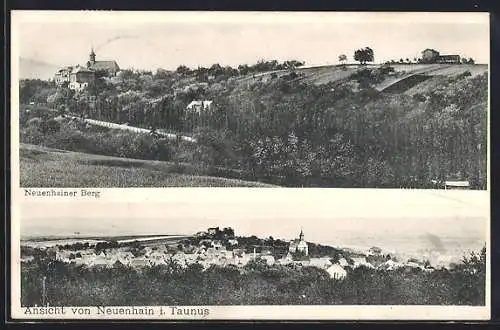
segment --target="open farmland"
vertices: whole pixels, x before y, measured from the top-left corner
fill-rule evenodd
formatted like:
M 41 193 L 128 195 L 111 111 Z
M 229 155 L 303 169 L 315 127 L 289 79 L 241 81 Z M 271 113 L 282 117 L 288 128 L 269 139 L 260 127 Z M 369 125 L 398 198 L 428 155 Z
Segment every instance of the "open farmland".
M 98 187 L 102 188 L 109 187 L 230 187 L 270 187 L 271 185 L 247 181 L 206 176 L 181 174 L 179 166 L 170 162 L 142 160 L 98 155 L 66 151 L 38 146 L 24 144 L 20 145 L 20 164 L 21 170 L 20 187 Z
M 127 235 L 129 236 L 81 237 L 72 237 L 32 238 L 21 240 L 21 245 L 36 248 L 47 248 L 57 246 L 69 245 L 78 243 L 83 244 L 88 243 L 90 246 L 94 246 L 98 243 L 102 242 L 115 241 L 118 243 L 127 243 L 140 242 L 146 245 L 150 244 L 169 243 L 175 243 L 189 236 L 173 235 L 139 235 L 133 236 Z

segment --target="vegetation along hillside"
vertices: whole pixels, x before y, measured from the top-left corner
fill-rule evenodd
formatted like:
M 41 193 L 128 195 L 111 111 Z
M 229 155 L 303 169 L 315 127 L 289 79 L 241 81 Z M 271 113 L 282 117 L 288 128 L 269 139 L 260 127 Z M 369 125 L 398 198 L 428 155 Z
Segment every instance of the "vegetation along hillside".
M 486 65 L 466 64 L 428 64 L 342 65 L 305 68 L 300 61 L 261 61 L 254 65 L 240 65 L 237 69 L 216 64 L 209 68 L 190 69 L 181 65 L 176 71 L 159 70 L 155 72 L 123 70 L 115 77 L 101 76 L 85 90 L 76 92 L 65 85 L 58 86 L 52 81 L 20 80 L 20 137 L 22 143 L 93 154 L 149 160 L 166 161 L 196 169 L 192 174 L 199 176 L 214 176 L 293 187 L 408 187 L 431 188 L 434 182 L 448 180 L 468 180 L 475 189 L 486 189 L 488 70 Z M 90 118 L 149 129 L 152 134 L 139 134 L 90 125 L 69 115 L 80 118 Z M 28 160 L 23 157 L 23 186 L 40 185 L 28 170 Z M 167 132 L 195 138 L 194 142 L 164 138 L 159 132 Z M 148 186 L 150 181 L 128 181 L 120 186 Z M 211 186 L 226 185 L 225 181 L 209 180 L 202 183 Z M 188 106 L 193 101 L 205 101 L 213 103 L 201 103 L 201 109 Z M 54 176 L 63 168 L 51 167 Z M 190 186 L 193 182 L 183 181 L 175 184 Z M 50 169 L 40 168 L 41 177 Z

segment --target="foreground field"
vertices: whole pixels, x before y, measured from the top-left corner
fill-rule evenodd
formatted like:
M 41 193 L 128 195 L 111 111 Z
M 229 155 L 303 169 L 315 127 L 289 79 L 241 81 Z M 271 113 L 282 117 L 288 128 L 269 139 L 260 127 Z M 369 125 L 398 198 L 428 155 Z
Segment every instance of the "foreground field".
M 179 168 L 176 164 L 168 162 L 142 160 L 105 156 L 67 151 L 26 144 L 20 144 L 20 187 L 97 187 L 101 188 L 118 187 L 271 187 L 271 185 L 247 181 L 206 176 L 191 175 L 178 173 Z

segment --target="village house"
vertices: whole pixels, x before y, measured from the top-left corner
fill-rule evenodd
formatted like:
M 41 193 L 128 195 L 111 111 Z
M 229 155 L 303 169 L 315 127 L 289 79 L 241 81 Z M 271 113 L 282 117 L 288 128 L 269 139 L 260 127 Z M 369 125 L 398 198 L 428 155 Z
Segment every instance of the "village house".
M 275 258 L 271 255 L 264 255 L 260 256 L 260 259 L 265 261 L 268 266 L 270 266 L 274 265 L 275 261 Z
M 281 265 L 287 265 L 293 263 L 293 258 L 290 252 L 283 256 L 282 258 L 278 259 L 277 263 L 279 263 Z
M 343 267 L 345 267 L 350 266 L 346 259 L 345 258 L 341 258 L 338 260 L 338 264 Z
M 211 246 L 217 250 L 221 249 L 223 246 L 222 242 L 218 240 L 215 240 L 211 242 Z
M 370 268 L 374 268 L 372 264 L 368 262 L 367 263 L 366 257 L 354 257 L 352 258 L 353 262 L 353 268 L 357 268 L 362 266 L 365 267 Z
M 68 87 L 73 90 L 77 91 L 81 91 L 88 87 L 88 85 L 94 82 L 95 78 L 95 72 L 80 66 L 76 66 L 70 73 L 70 78 Z
M 238 244 L 238 240 L 236 239 L 229 239 L 228 242 L 229 245 L 233 246 L 237 246 Z
M 338 280 L 342 280 L 343 279 L 347 276 L 347 272 L 343 267 L 338 264 L 333 264 L 333 265 L 327 268 L 326 270 L 330 277 L 330 278 Z
M 207 230 L 208 235 L 213 236 L 214 236 L 220 231 L 219 227 L 211 227 L 213 228 L 208 228 L 208 232 Z
M 378 266 L 379 269 L 384 269 L 390 271 L 398 269 L 404 266 L 404 265 L 398 262 L 396 262 L 392 260 L 389 260 L 384 263 Z
M 59 86 L 67 82 L 68 84 L 70 80 L 70 73 L 72 72 L 73 68 L 72 66 L 68 66 L 63 68 L 62 68 L 56 72 L 54 79 L 55 83 Z
M 325 269 L 332 265 L 332 262 L 331 262 L 329 257 L 322 257 L 320 258 L 310 258 L 309 262 L 309 266 L 316 267 L 316 268 Z

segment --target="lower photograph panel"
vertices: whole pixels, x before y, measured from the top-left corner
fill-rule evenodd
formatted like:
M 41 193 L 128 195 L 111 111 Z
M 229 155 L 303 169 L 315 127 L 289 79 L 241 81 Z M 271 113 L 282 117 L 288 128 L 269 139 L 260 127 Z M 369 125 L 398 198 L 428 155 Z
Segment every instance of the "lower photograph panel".
M 383 191 L 378 198 L 368 198 L 369 194 L 352 195 L 340 189 L 312 203 L 312 194 L 291 193 L 289 202 L 285 203 L 243 199 L 211 201 L 131 203 L 94 203 L 92 207 L 83 207 L 74 202 L 46 203 L 29 200 L 22 203 L 18 262 L 12 270 L 20 281 L 13 281 L 13 291 L 18 294 L 20 304 L 14 314 L 21 318 L 235 319 L 386 319 L 483 319 L 489 317 L 488 286 L 489 250 L 487 205 L 484 192 L 442 191 Z

